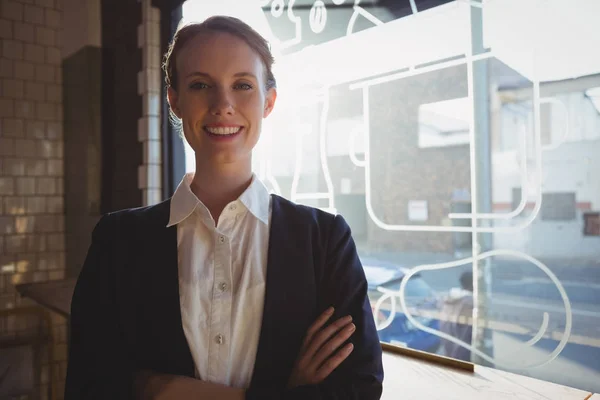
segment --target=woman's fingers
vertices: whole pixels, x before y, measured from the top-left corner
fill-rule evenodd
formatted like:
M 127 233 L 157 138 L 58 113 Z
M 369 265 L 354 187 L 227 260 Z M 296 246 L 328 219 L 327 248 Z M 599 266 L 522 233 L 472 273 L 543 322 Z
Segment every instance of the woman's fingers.
M 354 348 L 353 344 L 349 343 L 341 349 L 334 355 L 327 360 L 316 372 L 315 378 L 317 382 L 320 382 L 327 378 L 352 352 Z
M 318 349 L 311 362 L 312 366 L 316 369 L 320 368 L 322 364 L 344 344 L 352 335 L 356 331 L 356 326 L 350 322 L 348 325 L 344 326 L 344 328 L 338 332 L 322 346 Z
M 308 329 L 303 342 L 300 352 L 293 369 L 288 384 L 291 388 L 307 384 L 315 384 L 322 381 L 349 356 L 353 349 L 352 344 L 340 348 L 350 337 L 356 329 L 350 316 L 341 318 L 326 326 L 335 310 L 331 307 L 322 313 Z
M 331 338 L 339 331 L 352 322 L 352 316 L 347 316 L 337 320 L 325 328 L 318 332 L 313 335 L 313 339 L 308 346 L 305 353 L 308 359 L 312 360 L 319 349 Z
M 302 350 L 305 350 L 311 342 L 313 337 L 315 333 L 319 331 L 331 317 L 333 315 L 334 309 L 333 307 L 329 307 L 329 308 L 325 310 L 309 328 L 303 342 Z

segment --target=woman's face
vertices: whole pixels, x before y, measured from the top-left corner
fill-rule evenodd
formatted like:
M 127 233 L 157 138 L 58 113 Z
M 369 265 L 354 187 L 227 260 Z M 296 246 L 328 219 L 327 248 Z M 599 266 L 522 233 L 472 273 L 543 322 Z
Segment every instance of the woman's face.
M 168 92 L 169 102 L 174 113 L 181 119 L 185 137 L 196 154 L 196 160 L 204 160 L 213 163 L 234 163 L 250 161 L 252 151 L 260 136 L 262 120 L 270 114 L 276 98 L 276 89 L 265 90 L 265 68 L 258 54 L 254 51 L 242 40 L 233 35 L 225 33 L 197 34 L 182 48 L 175 59 L 178 76 L 178 88 L 169 88 Z

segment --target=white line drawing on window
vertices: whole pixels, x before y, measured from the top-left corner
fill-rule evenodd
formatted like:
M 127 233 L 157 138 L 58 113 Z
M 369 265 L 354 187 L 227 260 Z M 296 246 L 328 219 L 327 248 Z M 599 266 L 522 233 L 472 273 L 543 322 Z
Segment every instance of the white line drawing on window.
M 525 135 L 524 131 L 520 136 L 520 149 L 522 170 L 521 173 L 521 183 L 522 193 L 520 202 L 516 209 L 507 213 L 482 213 L 478 214 L 478 219 L 511 219 L 519 215 L 525 208 L 527 204 L 528 189 L 527 178 L 526 145 L 524 141 Z M 565 130 L 560 140 L 554 143 L 548 145 L 542 146 L 541 151 L 555 150 L 566 141 L 569 136 L 570 129 L 569 114 L 568 110 L 565 104 L 558 99 L 550 97 L 545 97 L 540 99 L 540 104 L 556 104 L 565 114 Z M 452 213 L 447 216 L 451 219 L 470 219 L 474 215 L 471 213 Z M 524 129 L 523 124 L 520 128 Z M 540 153 L 537 157 L 541 157 Z
M 354 30 L 354 26 L 359 15 L 361 15 L 371 22 L 375 25 L 379 26 L 384 24 L 383 22 L 367 11 L 359 5 L 360 0 L 356 0 L 353 9 L 354 11 L 349 21 L 346 32 L 346 37 L 352 34 Z
M 326 135 L 327 129 L 327 119 L 329 111 L 330 99 L 329 87 L 325 87 L 319 93 L 317 97 L 322 106 L 319 122 L 319 148 L 321 167 L 327 190 L 327 192 L 316 192 L 298 193 L 298 187 L 302 166 L 302 139 L 308 130 L 313 128 L 309 125 L 304 125 L 304 128 L 300 129 L 296 132 L 296 166 L 292 183 L 291 200 L 295 202 L 298 200 L 313 200 L 328 199 L 328 206 L 322 209 L 328 212 L 336 214 L 336 210 L 334 200 L 334 192 L 333 185 L 327 161 Z
M 269 183 L 272 187 L 270 192 L 281 196 L 282 192 L 281 188 L 274 175 L 272 169 L 272 152 L 273 148 L 272 141 L 272 131 L 264 129 L 264 131 L 261 135 L 261 144 L 255 148 L 257 152 L 258 168 L 258 176 L 261 180 Z
M 369 79 L 349 86 L 353 89 L 361 89 L 363 94 L 363 115 L 365 130 L 353 131 L 348 142 L 350 159 L 354 164 L 365 168 L 366 200 L 368 215 L 375 224 L 383 230 L 392 231 L 471 232 L 473 239 L 473 257 L 443 264 L 420 265 L 413 268 L 404 278 L 401 284 L 400 292 L 383 293 L 389 297 L 380 300 L 378 307 L 388 298 L 395 308 L 395 297 L 400 296 L 400 306 L 409 321 L 419 329 L 450 340 L 466 348 L 485 359 L 498 365 L 513 369 L 527 369 L 544 365 L 556 358 L 566 345 L 570 337 L 572 324 L 572 312 L 569 299 L 562 285 L 545 264 L 527 254 L 511 250 L 499 249 L 482 253 L 478 240 L 478 233 L 510 232 L 522 230 L 535 220 L 541 207 L 542 151 L 549 148 L 541 145 L 540 118 L 540 104 L 548 100 L 540 97 L 539 80 L 533 82 L 534 127 L 533 132 L 533 169 L 531 173 L 533 181 L 528 188 L 527 143 L 523 134 L 519 143 L 520 147 L 522 191 L 521 201 L 516 209 L 506 214 L 486 214 L 477 212 L 477 183 L 474 177 L 475 170 L 474 117 L 471 112 L 470 130 L 470 153 L 472 214 L 450 214 L 453 218 L 457 217 L 471 219 L 471 227 L 462 227 L 399 225 L 387 224 L 378 219 L 371 204 L 370 154 L 369 147 L 370 130 L 369 123 L 369 88 L 374 85 L 445 68 L 466 64 L 468 77 L 469 99 L 473 104 L 473 62 L 494 57 L 491 51 L 482 54 L 472 55 L 470 42 L 469 47 L 462 58 L 435 64 L 429 64 L 425 67 L 408 66 L 408 71 L 404 70 L 381 77 Z M 526 259 L 547 274 L 557 287 L 563 300 L 566 318 L 564 333 L 557 347 L 544 362 L 525 366 L 514 366 L 490 357 L 466 343 L 453 338 L 447 338 L 443 333 L 423 326 L 409 313 L 405 301 L 405 286 L 412 275 L 424 270 L 437 270 L 454 267 L 469 263 L 473 264 L 475 285 L 477 285 L 477 263 L 493 256 L 510 256 Z M 325 141 L 325 125 L 329 102 L 328 91 L 325 90 L 319 131 L 321 160 L 321 166 L 327 182 L 328 192 L 298 193 L 298 184 L 302 166 L 302 131 L 309 132 L 302 129 L 296 135 L 296 162 L 292 187 L 292 201 L 307 199 L 328 199 L 333 210 L 333 192 L 327 164 Z M 517 226 L 501 227 L 479 226 L 478 221 L 485 219 L 509 219 L 517 215 L 526 207 L 529 191 L 535 192 L 534 210 L 523 223 Z M 548 313 L 544 311 L 542 323 L 536 334 L 529 340 L 523 343 L 527 346 L 534 346 L 548 330 Z M 359 15 L 376 18 L 357 5 L 360 0 L 356 0 L 353 14 L 347 29 L 347 35 L 351 34 Z M 365 150 L 364 161 L 358 158 L 355 149 L 356 134 L 362 134 L 365 141 Z M 457 3 L 465 3 L 473 7 L 482 8 L 482 2 L 466 0 L 458 0 Z M 568 125 L 561 141 L 551 146 L 559 146 L 569 135 Z M 472 330 L 477 328 L 476 311 Z M 394 307 L 389 319 L 393 320 L 395 313 Z M 301 40 L 301 32 L 298 32 L 295 39 Z M 384 24 L 378 20 L 373 23 Z M 289 6 L 288 15 L 292 12 Z
M 271 15 L 276 18 L 280 18 L 283 14 L 283 8 L 285 7 L 284 0 L 273 0 L 273 3 L 271 3 Z
M 548 145 L 543 146 L 542 149 L 544 151 L 554 150 L 561 146 L 569 138 L 570 134 L 570 114 L 566 105 L 560 100 L 556 98 L 550 97 L 545 97 L 539 100 L 541 104 L 554 104 L 558 106 L 562 111 L 565 115 L 565 127 L 564 132 L 561 138 L 556 143 L 552 143 Z
M 410 4 L 412 13 L 415 14 L 418 12 L 417 6 L 416 5 L 415 0 L 410 0 Z
M 296 151 L 295 158 L 295 165 L 293 178 L 291 188 L 291 200 L 296 201 L 298 194 L 298 187 L 300 179 L 300 175 L 302 170 L 303 153 L 302 149 L 304 140 L 303 136 L 309 135 L 313 127 L 309 124 L 299 124 L 296 129 L 295 136 L 296 141 L 295 144 Z
M 287 15 L 289 20 L 294 24 L 294 32 L 295 30 L 294 38 L 286 41 L 279 42 L 278 46 L 283 50 L 298 44 L 302 42 L 302 22 L 301 18 L 295 15 L 293 10 L 294 4 L 296 0 L 289 0 L 287 11 Z
M 317 34 L 323 32 L 327 22 L 327 8 L 322 0 L 316 0 L 310 10 L 309 19 L 309 24 L 313 32 Z
M 535 200 L 533 212 L 518 225 L 498 227 L 476 227 L 477 221 L 480 217 L 475 209 L 471 215 L 472 227 L 456 226 L 412 225 L 389 224 L 382 221 L 376 214 L 372 204 L 372 196 L 370 170 L 370 130 L 369 87 L 373 85 L 388 82 L 406 77 L 413 76 L 453 66 L 466 64 L 469 84 L 469 99 L 472 104 L 472 78 L 472 64 L 477 61 L 493 57 L 493 52 L 489 52 L 473 56 L 468 55 L 461 59 L 438 63 L 431 66 L 415 68 L 411 70 L 369 80 L 350 85 L 350 89 L 362 88 L 363 94 L 363 114 L 365 129 L 365 159 L 366 207 L 370 218 L 377 226 L 385 230 L 396 231 L 421 231 L 444 232 L 480 232 L 484 233 L 503 232 L 512 232 L 519 231 L 530 225 L 536 218 L 541 208 L 541 171 L 542 167 L 541 158 L 541 142 L 539 126 L 534 126 L 534 150 L 536 154 L 535 163 L 536 167 L 532 174 L 535 188 Z M 470 151 L 471 173 L 474 174 L 475 149 L 474 144 L 473 112 L 471 113 L 470 130 Z M 534 84 L 534 104 L 539 108 L 539 82 L 537 82 L 538 89 L 536 93 Z M 472 197 L 476 195 L 476 184 L 472 175 L 471 190 Z
M 520 123 L 519 149 L 522 169 L 521 172 L 521 187 L 522 193 L 520 202 L 516 208 L 510 212 L 506 213 L 482 213 L 478 214 L 478 218 L 499 219 L 511 219 L 519 215 L 525 208 L 527 204 L 528 195 L 527 162 L 526 158 L 527 153 L 526 138 L 526 132 L 524 124 Z M 471 219 L 474 215 L 471 213 L 451 213 L 447 215 L 451 219 Z
M 521 252 L 505 249 L 499 249 L 481 253 L 478 234 L 486 232 L 519 231 L 528 226 L 537 216 L 541 207 L 541 192 L 542 158 L 540 104 L 549 99 L 542 99 L 540 95 L 540 83 L 537 79 L 533 81 L 534 144 L 535 164 L 534 184 L 536 197 L 534 210 L 524 223 L 518 226 L 506 227 L 479 227 L 478 221 L 482 216 L 477 210 L 477 183 L 475 174 L 476 163 L 474 121 L 474 112 L 470 113 L 469 133 L 470 141 L 471 200 L 472 208 L 471 218 L 472 226 L 465 229 L 458 229 L 439 226 L 435 227 L 396 225 L 385 224 L 375 215 L 371 202 L 369 123 L 369 87 L 373 84 L 422 73 L 423 68 L 409 68 L 408 72 L 398 73 L 353 85 L 351 89 L 363 88 L 363 109 L 365 121 L 365 160 L 366 202 L 368 214 L 374 223 L 384 230 L 423 231 L 461 231 L 471 232 L 473 257 L 452 262 L 415 266 L 403 277 L 398 293 L 380 288 L 384 295 L 376 303 L 374 313 L 378 315 L 385 300 L 390 299 L 391 309 L 388 319 L 377 330 L 383 329 L 391 323 L 395 316 L 395 295 L 399 296 L 401 309 L 409 322 L 419 329 L 450 341 L 463 347 L 487 361 L 501 367 L 518 370 L 524 370 L 541 366 L 547 364 L 556 358 L 564 348 L 569 340 L 572 324 L 572 314 L 570 301 L 564 288 L 558 279 L 546 265 L 533 257 Z M 445 269 L 471 263 L 473 272 L 474 293 L 478 293 L 478 262 L 487 258 L 500 255 L 515 257 L 525 259 L 543 271 L 551 280 L 557 288 L 563 301 L 566 319 L 564 333 L 558 345 L 543 362 L 523 366 L 515 365 L 491 357 L 471 345 L 442 332 L 425 326 L 412 316 L 407 306 L 405 296 L 406 284 L 411 277 L 421 271 Z M 463 61 L 467 63 L 468 97 L 472 105 L 474 97 L 474 87 L 473 64 L 479 59 L 490 58 L 492 52 L 476 55 L 472 55 L 472 36 Z M 533 338 L 523 344 L 533 346 L 542 338 L 548 327 L 548 313 L 544 311 L 542 324 Z M 475 301 L 472 326 L 474 333 L 478 328 L 477 301 Z M 433 66 L 434 70 L 440 68 L 438 64 Z M 522 195 L 521 204 L 526 196 Z
M 390 318 L 377 326 L 378 331 L 384 329 L 390 325 L 396 313 L 396 297 L 399 301 L 401 310 L 412 324 L 419 329 L 445 339 L 461 346 L 476 354 L 487 361 L 503 368 L 517 370 L 523 370 L 540 367 L 549 363 L 557 357 L 567 344 L 570 336 L 572 325 L 572 316 L 571 303 L 563 286 L 554 273 L 543 263 L 528 254 L 512 250 L 494 250 L 478 254 L 476 257 L 471 257 L 446 263 L 420 265 L 410 269 L 403 278 L 398 291 L 382 288 L 377 289 L 384 294 L 376 303 L 374 310 L 375 316 L 379 313 L 384 302 L 390 301 Z M 430 328 L 420 323 L 410 312 L 406 302 L 405 293 L 406 285 L 410 278 L 420 272 L 452 268 L 471 263 L 475 264 L 479 261 L 496 256 L 505 256 L 521 258 L 531 263 L 540 269 L 550 278 L 557 288 L 562 299 L 565 310 L 565 325 L 562 337 L 557 346 L 548 356 L 547 360 L 527 365 L 516 365 L 489 356 L 471 345 L 452 336 L 438 330 Z M 542 324 L 535 335 L 528 341 L 523 343 L 527 346 L 533 346 L 540 340 L 547 331 L 549 318 L 548 313 L 544 311 Z M 511 358 L 512 354 L 503 354 L 501 358 Z M 475 311 L 473 321 L 477 320 Z
M 457 2 L 464 3 L 473 7 L 482 8 L 486 5 L 496 0 L 482 0 L 478 1 L 470 0 L 457 0 Z
M 349 156 L 352 163 L 358 167 L 365 167 L 366 163 L 364 159 L 360 161 L 357 157 L 355 147 L 355 143 L 357 134 L 362 134 L 362 127 L 358 126 L 351 131 L 349 138 L 348 144 L 349 152 Z M 364 133 L 363 136 L 364 138 Z
M 282 192 L 280 187 L 278 183 L 272 174 L 271 169 L 271 163 L 269 163 L 268 166 L 267 179 L 269 183 L 273 186 L 273 190 L 271 192 L 280 196 L 282 195 Z
M 470 61 L 473 62 L 488 59 L 494 57 L 492 52 L 488 50 L 488 52 L 468 57 L 463 57 L 448 61 L 439 62 L 423 67 L 419 67 L 411 66 L 409 71 L 402 71 L 375 78 L 368 79 L 355 83 L 349 85 L 349 89 L 353 90 L 365 88 L 372 86 L 397 80 L 408 77 L 422 74 L 465 64 Z
M 274 0 L 272 4 L 271 5 L 271 15 L 276 18 L 280 18 L 283 13 L 284 7 L 284 0 Z

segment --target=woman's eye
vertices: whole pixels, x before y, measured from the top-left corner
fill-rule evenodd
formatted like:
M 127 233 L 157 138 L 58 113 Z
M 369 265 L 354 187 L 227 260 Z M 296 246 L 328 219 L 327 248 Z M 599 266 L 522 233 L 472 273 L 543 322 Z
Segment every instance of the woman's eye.
M 202 82 L 194 82 L 196 83 L 192 83 L 190 86 L 191 89 L 204 89 L 209 87 L 208 85 Z
M 235 86 L 236 89 L 246 90 L 250 90 L 254 87 L 252 85 L 245 83 L 240 83 Z

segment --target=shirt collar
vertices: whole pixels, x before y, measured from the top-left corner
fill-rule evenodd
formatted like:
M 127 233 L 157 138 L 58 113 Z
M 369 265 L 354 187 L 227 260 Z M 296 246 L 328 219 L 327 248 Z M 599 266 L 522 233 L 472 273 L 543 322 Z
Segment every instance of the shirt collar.
M 200 201 L 192 191 L 190 186 L 193 179 L 194 173 L 186 173 L 178 186 L 171 200 L 169 221 L 166 227 L 170 227 L 178 224 L 190 216 L 199 205 L 205 208 L 204 204 Z M 266 187 L 255 174 L 253 174 L 251 183 L 238 199 L 255 217 L 265 224 L 268 224 L 269 217 L 270 195 Z
M 242 194 L 239 199 L 250 212 L 259 220 L 268 225 L 269 221 L 269 214 L 270 200 L 271 198 L 268 190 L 261 180 L 253 173 L 251 184 Z

